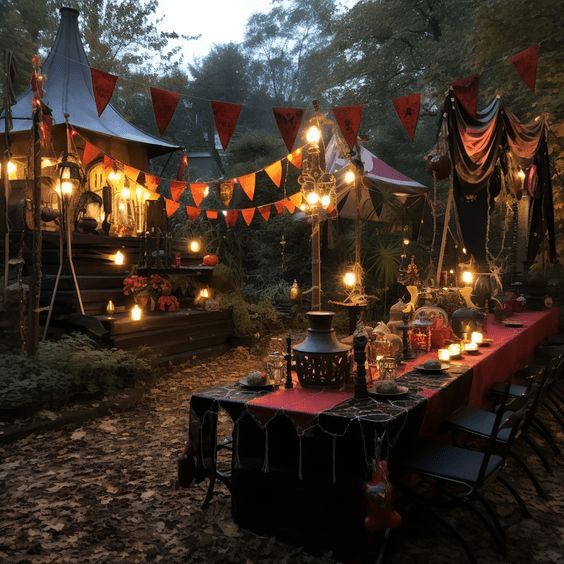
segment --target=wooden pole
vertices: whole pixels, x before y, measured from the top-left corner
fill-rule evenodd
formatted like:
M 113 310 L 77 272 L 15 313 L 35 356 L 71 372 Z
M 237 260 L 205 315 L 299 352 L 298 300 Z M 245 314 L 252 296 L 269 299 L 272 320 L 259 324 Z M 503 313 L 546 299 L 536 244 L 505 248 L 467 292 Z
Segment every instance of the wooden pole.
M 320 222 L 318 213 L 313 213 L 311 217 L 312 227 L 311 243 L 312 261 L 312 310 L 321 310 L 321 262 L 320 239 Z
M 436 280 L 437 287 L 440 283 L 440 279 L 446 245 L 446 241 L 448 229 L 450 221 L 451 210 L 453 203 L 453 186 L 451 182 L 449 189 L 446 208 L 440 248 L 439 255 L 437 263 Z
M 32 269 L 32 273 L 29 297 L 29 326 L 28 355 L 35 358 L 37 356 L 39 339 L 39 325 L 42 267 L 41 263 L 42 253 L 41 208 L 41 148 L 40 131 L 41 109 L 38 105 L 33 112 L 32 137 L 33 141 L 33 191 L 32 195 L 33 217 Z

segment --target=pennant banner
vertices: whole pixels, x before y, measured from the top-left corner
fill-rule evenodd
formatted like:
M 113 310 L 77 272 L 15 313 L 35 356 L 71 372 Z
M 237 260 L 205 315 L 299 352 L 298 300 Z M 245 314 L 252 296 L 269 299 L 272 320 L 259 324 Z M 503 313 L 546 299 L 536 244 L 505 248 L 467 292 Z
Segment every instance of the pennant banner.
M 254 173 L 253 173 L 238 177 L 238 181 L 246 195 L 250 200 L 254 199 L 255 184 L 256 180 L 256 174 Z
M 206 216 L 208 219 L 212 219 L 216 220 L 218 217 L 218 211 L 216 210 L 206 210 Z
M 100 155 L 100 150 L 90 143 L 86 141 L 83 152 L 82 161 L 84 168 L 85 168 L 94 160 Z
M 150 90 L 153 108 L 157 127 L 161 136 L 163 135 L 171 120 L 181 96 L 174 92 L 157 88 L 151 87 Z
M 536 84 L 537 70 L 539 54 L 539 45 L 534 45 L 516 54 L 510 58 L 511 63 L 512 63 L 523 81 L 533 93 L 535 92 Z
M 170 191 L 172 199 L 176 202 L 178 202 L 181 196 L 184 192 L 186 188 L 186 182 L 180 181 L 170 181 Z
M 238 210 L 227 210 L 227 211 L 224 215 L 225 221 L 228 227 L 231 228 L 235 226 L 237 222 L 239 213 Z
M 296 208 L 296 206 L 293 201 L 289 198 L 283 201 L 284 205 L 290 214 L 292 214 L 295 212 Z
M 125 164 L 123 166 L 124 174 L 127 178 L 135 182 L 137 182 L 140 174 L 141 172 L 140 170 Z
M 186 212 L 189 219 L 193 221 L 199 217 L 201 212 L 201 208 L 197 207 L 190 206 L 186 206 Z
M 302 165 L 302 150 L 297 148 L 294 152 L 288 155 L 288 161 L 294 166 L 299 169 L 301 169 Z
M 470 115 L 475 116 L 477 109 L 477 103 L 479 88 L 479 74 L 475 74 L 468 77 L 460 79 L 452 83 L 452 88 L 456 97 L 462 106 Z
M 273 113 L 279 130 L 289 152 L 291 153 L 293 148 L 294 143 L 302 122 L 304 114 L 304 109 L 300 108 L 272 108 Z
M 91 71 L 92 85 L 98 116 L 102 114 L 111 99 L 118 77 L 91 67 L 90 70 Z
M 333 113 L 343 136 L 350 150 L 352 150 L 357 138 L 364 107 L 363 105 L 356 105 L 352 106 L 343 106 L 333 108 Z
M 420 111 L 421 93 L 415 93 L 413 94 L 404 96 L 393 99 L 393 104 L 398 117 L 406 130 L 409 137 L 412 141 L 414 139 Z
M 171 200 L 167 198 L 165 198 L 165 204 L 167 217 L 171 217 L 178 210 L 180 206 L 180 204 Z
M 226 150 L 236 126 L 241 110 L 242 105 L 217 101 L 212 101 L 211 105 L 214 117 L 216 127 L 223 149 Z
M 241 210 L 241 214 L 247 226 L 250 226 L 251 223 L 255 214 L 256 208 L 246 208 L 248 209 L 243 209 Z
M 264 168 L 264 172 L 268 175 L 274 184 L 279 188 L 281 184 L 282 176 L 282 165 L 281 161 L 278 161 Z
M 263 206 L 256 208 L 259 210 L 258 211 L 265 221 L 268 221 L 270 217 L 271 211 L 271 204 Z
M 144 174 L 145 180 L 144 185 L 147 189 L 151 191 L 156 192 L 160 183 L 160 177 L 146 173 L 144 173 Z
M 286 206 L 285 204 L 285 200 L 279 200 L 281 201 L 274 202 L 274 206 L 278 215 L 283 214 Z
M 193 199 L 196 206 L 199 207 L 201 202 L 205 196 L 205 191 L 208 186 L 206 183 L 190 183 L 190 188 Z

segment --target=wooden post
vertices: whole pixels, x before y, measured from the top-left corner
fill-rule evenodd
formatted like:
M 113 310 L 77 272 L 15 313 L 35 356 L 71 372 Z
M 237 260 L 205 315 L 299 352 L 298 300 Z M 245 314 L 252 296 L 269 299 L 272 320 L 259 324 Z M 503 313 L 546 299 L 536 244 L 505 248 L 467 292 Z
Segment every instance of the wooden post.
M 320 239 L 320 222 L 318 213 L 313 213 L 311 217 L 312 227 L 311 243 L 312 261 L 312 310 L 321 310 L 321 262 Z
M 42 268 L 42 243 L 41 220 L 41 148 L 40 131 L 41 109 L 38 105 L 33 112 L 32 132 L 33 146 L 33 191 L 32 195 L 33 217 L 32 269 L 31 283 L 29 294 L 29 326 L 28 355 L 35 358 L 38 352 L 40 303 Z
M 440 279 L 444 256 L 446 244 L 446 239 L 448 231 L 450 220 L 451 209 L 453 204 L 453 186 L 451 182 L 448 194 L 442 234 L 441 243 L 437 265 L 436 277 L 436 281 L 437 287 L 440 283 Z

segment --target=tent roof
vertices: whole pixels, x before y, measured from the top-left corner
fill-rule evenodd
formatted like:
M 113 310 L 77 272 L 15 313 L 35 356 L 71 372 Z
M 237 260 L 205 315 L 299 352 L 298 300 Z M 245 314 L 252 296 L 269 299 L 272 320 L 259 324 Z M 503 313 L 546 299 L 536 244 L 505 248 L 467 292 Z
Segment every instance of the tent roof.
M 109 103 L 101 116 L 98 116 L 94 98 L 89 65 L 79 31 L 77 10 L 64 7 L 60 9 L 61 19 L 58 31 L 52 48 L 42 67 L 42 72 L 46 77 L 44 101 L 53 111 L 54 124 L 62 124 L 65 120 L 65 114 L 69 114 L 69 121 L 72 125 L 94 133 L 127 141 L 146 145 L 149 158 L 174 151 L 181 148 L 144 132 L 130 123 Z M 25 93 L 20 96 L 12 109 L 12 116 L 25 119 L 14 119 L 13 133 L 31 130 L 32 123 L 32 107 L 33 93 L 30 87 Z M 2 119 L 0 127 L 4 131 L 4 123 Z

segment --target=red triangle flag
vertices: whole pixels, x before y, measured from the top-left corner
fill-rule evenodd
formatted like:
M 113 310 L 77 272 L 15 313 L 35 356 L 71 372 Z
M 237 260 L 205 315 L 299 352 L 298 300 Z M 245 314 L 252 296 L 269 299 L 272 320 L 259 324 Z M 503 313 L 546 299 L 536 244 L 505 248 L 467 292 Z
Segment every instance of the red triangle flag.
M 166 210 L 167 217 L 171 217 L 178 210 L 180 206 L 180 204 L 171 200 L 167 198 L 165 198 L 165 202 Z
M 284 212 L 286 200 L 279 200 L 281 201 L 274 202 L 274 205 L 278 215 L 285 213 Z
M 238 181 L 242 188 L 245 193 L 250 200 L 253 200 L 254 196 L 256 176 L 255 173 L 251 173 L 246 175 L 238 177 Z
M 125 164 L 123 165 L 124 173 L 125 177 L 134 182 L 137 182 L 140 172 L 140 170 Z
M 191 183 L 190 188 L 195 205 L 199 206 L 205 195 L 205 191 L 208 186 L 206 183 Z
M 145 187 L 150 190 L 154 192 L 156 191 L 159 185 L 160 181 L 160 177 L 146 173 L 145 174 Z
M 291 152 L 298 132 L 302 122 L 304 114 L 304 109 L 300 108 L 290 108 L 278 107 L 272 109 L 278 128 L 289 152 Z
M 238 218 L 238 210 L 227 210 L 227 213 L 224 214 L 225 221 L 228 227 L 232 228 L 236 225 Z
M 104 155 L 103 160 L 103 166 L 106 173 L 106 174 L 110 173 L 108 172 L 113 169 L 116 164 L 116 161 L 107 155 Z
M 288 161 L 294 166 L 299 169 L 301 169 L 302 165 L 302 150 L 303 149 L 299 148 L 293 152 L 288 155 Z
M 270 217 L 271 212 L 271 208 L 270 204 L 268 205 L 262 206 L 257 208 L 259 212 L 265 221 L 268 221 Z
M 284 204 L 289 213 L 292 214 L 294 213 L 296 209 L 296 205 L 295 204 L 292 200 L 291 198 L 287 198 L 284 202 Z
M 237 123 L 242 107 L 240 104 L 235 104 L 226 102 L 212 101 L 211 104 L 212 109 L 217 132 L 218 132 L 223 149 L 226 150 Z
M 218 217 L 218 211 L 216 210 L 206 210 L 206 216 L 208 219 L 212 219 L 216 220 Z
M 538 60 L 539 56 L 539 45 L 533 45 L 521 51 L 510 58 L 511 63 L 514 65 L 521 78 L 532 92 L 535 92 Z
M 178 202 L 181 196 L 186 188 L 186 182 L 181 181 L 171 180 L 170 183 L 170 191 L 172 199 L 176 202 Z
M 183 180 L 185 175 L 186 170 L 188 165 L 188 157 L 185 151 L 184 150 L 179 164 L 179 165 L 177 173 L 177 180 Z
M 281 184 L 282 174 L 282 165 L 281 161 L 277 161 L 264 168 L 265 173 L 269 176 L 273 183 L 279 188 Z
M 333 113 L 343 136 L 349 147 L 352 150 L 357 137 L 364 107 L 363 105 L 356 105 L 352 106 L 343 106 L 333 108 Z
M 111 99 L 118 77 L 113 75 L 91 67 L 90 69 L 91 73 L 92 85 L 94 97 L 98 114 L 99 117 L 103 112 Z
M 289 197 L 289 199 L 294 205 L 299 207 L 302 203 L 303 197 L 301 192 L 298 192 Z
M 151 87 L 150 90 L 153 108 L 157 127 L 161 136 L 163 135 L 170 122 L 180 99 L 180 95 L 177 93 L 162 89 Z
M 83 167 L 86 168 L 93 160 L 97 158 L 101 151 L 95 147 L 95 146 L 88 142 L 86 142 L 83 152 L 82 161 Z
M 410 139 L 413 140 L 414 138 L 420 111 L 421 93 L 415 93 L 393 99 L 393 104 L 398 117 L 406 130 Z
M 186 206 L 186 211 L 188 218 L 192 221 L 199 217 L 201 212 L 201 208 L 197 207 L 190 206 Z
M 241 214 L 244 220 L 248 227 L 250 225 L 253 219 L 256 209 L 257 208 L 247 208 L 241 210 Z
M 472 116 L 476 116 L 478 95 L 479 89 L 479 74 L 475 74 L 464 78 L 459 79 L 452 83 L 452 88 L 456 97 L 463 108 Z

